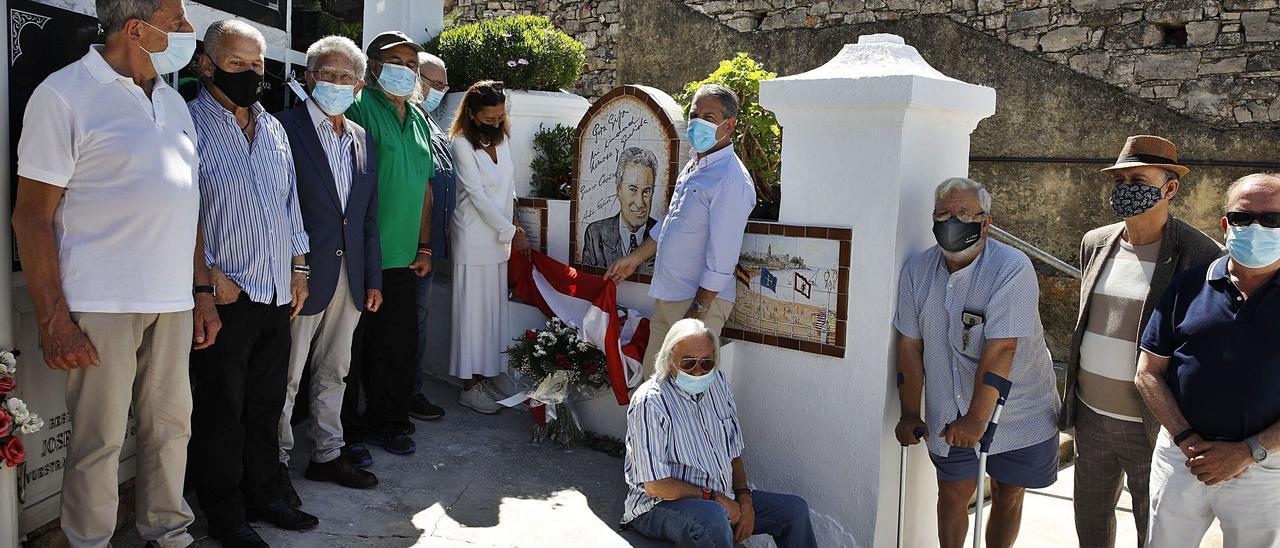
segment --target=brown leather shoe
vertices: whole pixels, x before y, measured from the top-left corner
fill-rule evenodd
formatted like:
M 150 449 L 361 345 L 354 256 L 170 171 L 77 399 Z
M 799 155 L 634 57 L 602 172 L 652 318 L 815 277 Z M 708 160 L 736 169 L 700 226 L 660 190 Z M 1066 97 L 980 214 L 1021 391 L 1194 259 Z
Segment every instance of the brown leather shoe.
M 378 483 L 376 476 L 370 472 L 352 467 L 348 458 L 340 456 L 322 464 L 311 460 L 304 473 L 304 478 L 314 481 L 335 483 L 342 486 L 355 489 L 367 489 L 375 487 Z

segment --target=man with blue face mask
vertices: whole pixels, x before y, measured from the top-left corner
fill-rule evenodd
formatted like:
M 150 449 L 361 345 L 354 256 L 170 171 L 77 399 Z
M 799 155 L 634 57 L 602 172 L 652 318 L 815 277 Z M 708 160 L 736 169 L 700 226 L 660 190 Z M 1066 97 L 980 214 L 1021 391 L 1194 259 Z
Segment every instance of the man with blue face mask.
M 1196 548 L 1215 517 L 1220 522 L 1228 547 L 1280 548 L 1280 396 L 1280 345 L 1275 341 L 1280 327 L 1280 175 L 1255 173 L 1233 182 L 1227 192 L 1226 212 L 1221 221 L 1229 255 L 1176 276 L 1152 315 L 1142 338 L 1136 385 L 1145 402 L 1162 426 L 1151 463 L 1151 529 L 1146 540 L 1149 547 Z
M 199 203 L 197 133 L 182 97 L 159 77 L 187 66 L 195 49 L 195 37 L 181 0 L 97 0 L 96 7 L 106 45 L 93 45 L 82 58 L 51 74 L 31 94 L 17 148 L 18 189 L 12 224 L 35 315 L 45 364 L 66 373 L 66 405 L 74 424 L 63 468 L 61 527 L 71 547 L 107 547 L 117 524 L 119 459 L 130 417 L 136 418 L 139 473 L 135 481 L 137 526 L 143 539 L 162 547 L 182 547 L 194 542 L 188 531 L 195 517 L 182 496 L 191 427 L 192 396 L 188 370 L 190 349 L 212 346 L 221 327 L 197 230 Z
M 806 502 L 801 497 L 750 490 L 742 457 L 744 442 L 732 394 L 725 376 L 717 367 L 720 347 L 718 335 L 700 319 L 685 319 L 675 322 L 666 333 L 657 352 L 657 372 L 636 390 L 628 409 L 624 476 L 629 487 L 621 523 L 647 536 L 668 540 L 684 546 L 731 548 L 755 534 L 770 534 L 779 548 L 808 548 L 817 547 Z
M 649 294 L 655 301 L 644 365 L 645 374 L 652 372 L 656 352 L 671 325 L 682 318 L 702 319 L 718 334 L 734 307 L 736 284 L 734 270 L 738 262 L 747 221 L 756 204 L 754 183 L 746 167 L 736 155 L 732 141 L 738 118 L 739 97 L 731 90 L 717 84 L 707 84 L 698 89 L 693 96 L 687 133 L 693 156 L 680 173 L 665 216 L 649 232 L 649 238 L 609 267 L 606 276 L 620 284 L 656 254 Z
M 1124 482 L 1133 500 L 1133 517 L 1141 547 L 1148 527 L 1148 488 L 1151 458 L 1160 424 L 1143 403 L 1133 382 L 1139 353 L 1137 341 L 1159 299 L 1176 273 L 1204 264 L 1221 255 L 1221 247 L 1203 233 L 1171 215 L 1171 203 L 1189 169 L 1179 163 L 1175 144 L 1159 136 L 1141 135 L 1129 137 L 1113 166 L 1102 169 L 1110 181 L 1109 206 L 1122 221 L 1089 231 L 1080 242 L 1080 261 L 1082 276 L 1078 317 L 1066 369 L 1065 397 L 1058 427 L 1075 431 L 1074 498 L 1076 530 L 1082 548 L 1112 548 L 1116 534 L 1116 505 Z
M 435 172 L 428 183 L 431 199 L 429 251 L 432 259 L 448 259 L 450 255 L 449 231 L 456 201 L 456 178 L 448 134 L 440 129 L 432 117 L 435 112 L 449 117 L 452 113 L 441 113 L 443 100 L 449 89 L 447 68 L 441 58 L 424 52 L 419 54 L 419 76 L 422 101 L 419 106 L 425 115 L 430 129 L 431 143 L 430 152 Z M 419 420 L 435 420 L 444 416 L 445 410 L 429 401 L 423 390 L 427 373 L 425 359 L 427 344 L 429 309 L 434 273 L 429 271 L 426 276 L 415 279 L 417 306 L 418 344 L 415 356 L 417 367 L 410 415 Z
M 369 131 L 375 143 L 374 156 L 378 169 L 377 222 L 381 255 L 383 304 L 377 311 L 366 310 L 357 329 L 342 416 L 347 453 L 354 467 L 365 468 L 374 462 L 365 442 L 396 455 L 408 455 L 416 451 L 410 414 L 417 363 L 413 360 L 418 346 L 416 292 L 416 280 L 431 273 L 431 193 L 427 187 L 435 169 L 430 152 L 430 127 L 424 114 L 415 105 L 420 95 L 417 70 L 422 47 L 402 32 L 390 31 L 378 34 L 367 47 L 368 65 L 364 77 L 365 86 L 345 115 Z M 363 413 L 359 412 L 358 398 L 362 386 L 366 404 Z
M 328 35 L 308 47 L 306 79 L 311 97 L 302 105 L 276 115 L 286 131 L 292 146 L 301 215 L 312 247 L 306 260 L 310 268 L 309 295 L 299 315 L 290 322 L 291 343 L 285 404 L 279 423 L 281 480 L 291 504 L 302 505 L 289 478 L 289 451 L 295 446 L 291 418 L 304 368 L 310 360 L 311 379 L 309 394 L 311 455 L 303 476 L 309 480 L 335 483 L 350 488 L 372 488 L 378 481 L 372 473 L 352 467 L 348 459 L 341 458 L 344 441 L 340 414 L 351 357 L 353 335 L 363 310 L 376 312 L 382 305 L 381 253 L 376 222 L 377 172 L 372 156 L 374 141 L 364 128 L 343 116 L 364 84 L 360 77 L 366 68 L 366 55 L 348 38 Z

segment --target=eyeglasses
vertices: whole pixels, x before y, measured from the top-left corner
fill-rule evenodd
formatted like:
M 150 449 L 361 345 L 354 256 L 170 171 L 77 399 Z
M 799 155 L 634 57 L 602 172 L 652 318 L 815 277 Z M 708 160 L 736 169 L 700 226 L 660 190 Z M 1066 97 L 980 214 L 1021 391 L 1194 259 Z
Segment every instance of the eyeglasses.
M 322 68 L 316 71 L 310 71 L 316 80 L 343 85 L 354 85 L 359 81 L 353 72 L 326 68 Z
M 686 373 L 692 373 L 697 370 L 704 374 L 709 372 L 715 367 L 716 363 L 714 359 L 708 358 L 694 358 L 682 358 L 679 363 L 680 370 Z
M 449 89 L 449 86 L 442 82 L 440 82 L 425 76 L 421 76 L 422 80 L 427 83 L 429 87 L 438 90 L 442 93 L 448 93 Z
M 1263 227 L 1270 228 L 1280 228 L 1280 212 L 1258 212 L 1232 211 L 1225 214 L 1229 225 L 1240 227 L 1245 227 L 1250 225 L 1256 221 Z
M 954 215 L 948 211 L 943 211 L 933 213 L 933 219 L 938 222 L 945 222 L 951 219 L 953 216 L 963 222 L 969 223 L 978 222 L 986 216 L 987 212 L 983 211 L 975 213 L 962 213 Z

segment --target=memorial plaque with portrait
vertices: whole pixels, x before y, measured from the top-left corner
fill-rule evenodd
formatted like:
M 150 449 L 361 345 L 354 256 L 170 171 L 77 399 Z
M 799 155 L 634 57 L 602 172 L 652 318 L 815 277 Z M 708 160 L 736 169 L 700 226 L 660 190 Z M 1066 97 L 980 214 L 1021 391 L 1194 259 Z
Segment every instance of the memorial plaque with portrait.
M 575 142 L 575 180 L 571 195 L 571 263 L 589 272 L 602 273 L 614 262 L 651 238 L 650 232 L 665 213 L 679 170 L 679 152 L 680 140 L 675 124 L 682 120 L 681 108 L 669 95 L 657 89 L 640 86 L 623 86 L 613 90 L 592 105 L 578 126 Z M 632 280 L 647 283 L 653 272 L 652 259 L 637 270 Z

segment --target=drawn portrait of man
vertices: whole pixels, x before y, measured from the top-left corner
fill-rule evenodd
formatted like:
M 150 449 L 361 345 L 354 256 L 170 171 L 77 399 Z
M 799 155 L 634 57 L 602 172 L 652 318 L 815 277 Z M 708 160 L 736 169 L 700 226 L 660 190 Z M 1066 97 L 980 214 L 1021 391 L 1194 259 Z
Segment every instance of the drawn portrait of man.
M 619 206 L 619 214 L 592 222 L 586 227 L 582 252 L 582 264 L 605 268 L 643 243 L 649 236 L 649 231 L 658 222 L 650 216 L 658 168 L 657 159 L 652 151 L 636 147 L 628 147 L 620 153 L 614 177 L 616 184 L 616 195 Z M 652 260 L 636 271 L 643 274 L 652 274 Z

